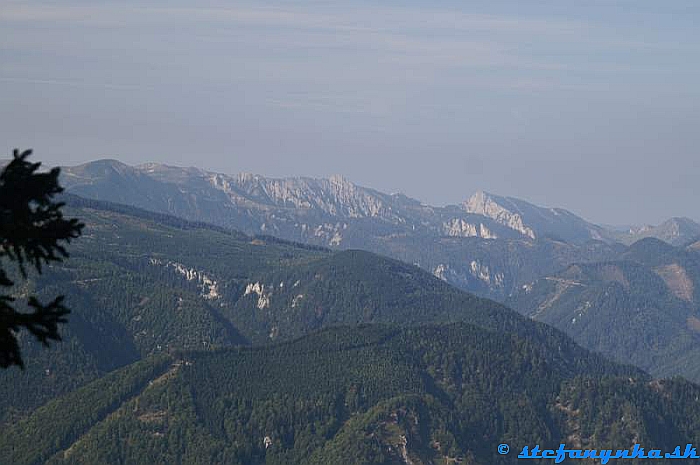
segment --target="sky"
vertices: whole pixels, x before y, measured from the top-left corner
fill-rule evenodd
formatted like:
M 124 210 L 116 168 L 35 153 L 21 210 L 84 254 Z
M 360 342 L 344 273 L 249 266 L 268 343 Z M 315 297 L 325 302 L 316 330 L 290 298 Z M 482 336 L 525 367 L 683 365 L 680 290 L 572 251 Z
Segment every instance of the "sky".
M 250 172 L 272 177 L 344 175 L 353 182 L 387 192 L 401 192 L 432 205 L 459 204 L 477 189 L 568 209 L 592 221 L 615 225 L 658 223 L 671 216 L 687 216 L 700 221 L 700 156 L 700 2 L 627 0 L 335 2 L 221 2 L 64 0 L 55 2 L 0 0 L 0 142 L 6 155 L 15 147 L 34 149 L 34 158 L 50 165 L 72 165 L 101 158 L 113 158 L 132 164 L 154 161 L 227 173 Z

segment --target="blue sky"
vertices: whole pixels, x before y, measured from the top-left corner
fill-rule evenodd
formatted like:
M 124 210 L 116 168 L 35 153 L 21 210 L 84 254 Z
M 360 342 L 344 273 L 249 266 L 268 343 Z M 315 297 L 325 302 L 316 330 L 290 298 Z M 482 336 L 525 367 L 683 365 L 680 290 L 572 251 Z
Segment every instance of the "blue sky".
M 52 164 L 73 164 L 107 156 L 131 163 L 158 161 L 231 173 L 242 171 L 278 176 L 342 174 L 357 183 L 389 192 L 400 191 L 431 204 L 459 203 L 477 189 L 524 198 L 543 205 L 565 207 L 594 221 L 609 223 L 657 223 L 670 216 L 700 217 L 698 202 L 700 127 L 700 6 L 696 1 L 410 2 L 102 2 L 43 2 L 3 0 L 0 12 L 0 138 L 8 155 L 13 147 L 34 147 L 37 158 Z

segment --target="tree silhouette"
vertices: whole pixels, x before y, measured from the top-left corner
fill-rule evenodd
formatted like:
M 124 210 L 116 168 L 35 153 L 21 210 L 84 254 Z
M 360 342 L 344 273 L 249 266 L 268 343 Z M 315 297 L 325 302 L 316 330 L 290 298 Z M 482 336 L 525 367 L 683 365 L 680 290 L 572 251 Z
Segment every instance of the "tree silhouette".
M 42 265 L 60 261 L 69 256 L 63 244 L 79 236 L 84 225 L 76 219 L 64 219 L 62 210 L 64 203 L 54 201 L 53 197 L 63 191 L 58 182 L 60 168 L 54 168 L 47 172 L 39 172 L 41 163 L 30 163 L 27 159 L 33 151 L 27 150 L 21 153 L 15 148 L 12 159 L 0 173 L 0 287 L 6 289 L 0 296 L 0 367 L 6 368 L 12 365 L 24 367 L 16 334 L 24 327 L 39 341 L 47 347 L 50 340 L 61 340 L 57 324 L 66 322 L 66 315 L 71 311 L 63 305 L 64 296 L 58 296 L 46 304 L 40 303 L 36 296 L 28 296 L 26 304 L 28 312 L 15 309 L 15 300 L 8 290 L 15 284 L 4 267 L 6 262 L 14 262 L 22 278 L 26 280 L 28 266 L 42 273 Z

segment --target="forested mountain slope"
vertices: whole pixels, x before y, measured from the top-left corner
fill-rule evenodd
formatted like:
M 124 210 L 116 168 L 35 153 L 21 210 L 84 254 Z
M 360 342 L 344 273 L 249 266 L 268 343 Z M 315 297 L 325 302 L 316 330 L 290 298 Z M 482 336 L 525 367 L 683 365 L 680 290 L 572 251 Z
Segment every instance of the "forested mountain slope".
M 583 448 L 628 448 L 634 442 L 672 452 L 676 445 L 700 441 L 700 388 L 683 380 L 655 381 L 633 368 L 613 364 L 578 347 L 533 334 L 514 334 L 461 323 L 451 325 L 404 328 L 369 326 L 331 328 L 294 341 L 257 348 L 224 349 L 211 352 L 182 352 L 122 369 L 119 376 L 97 381 L 71 395 L 55 400 L 5 432 L 0 442 L 0 457 L 18 465 L 37 463 L 64 464 L 285 464 L 482 464 L 517 463 L 517 452 L 525 445 L 557 448 L 560 443 Z M 498 456 L 497 445 L 508 442 L 512 453 Z
M 86 225 L 83 236 L 70 246 L 71 258 L 59 266 L 48 266 L 43 275 L 33 276 L 18 293 L 18 299 L 34 288 L 41 296 L 66 295 L 66 303 L 72 310 L 68 324 L 62 327 L 63 342 L 47 350 L 22 333 L 21 345 L 27 359 L 27 370 L 6 370 L 0 383 L 0 423 L 12 422 L 58 394 L 68 392 L 106 373 L 151 354 L 166 353 L 174 349 L 201 349 L 265 343 L 294 338 L 329 325 L 369 323 L 411 324 L 468 321 L 485 327 L 527 332 L 540 327 L 500 305 L 462 292 L 416 267 L 361 251 L 334 251 L 284 242 L 270 237 L 254 237 L 127 207 L 69 197 L 66 214 L 80 218 Z
M 508 303 L 526 315 L 560 328 L 585 347 L 598 351 L 614 359 L 639 366 L 658 376 L 682 375 L 696 381 L 700 379 L 700 254 L 692 247 L 675 247 L 656 239 L 648 238 L 639 241 L 612 260 L 585 264 L 575 264 L 558 273 L 547 276 L 523 287 Z

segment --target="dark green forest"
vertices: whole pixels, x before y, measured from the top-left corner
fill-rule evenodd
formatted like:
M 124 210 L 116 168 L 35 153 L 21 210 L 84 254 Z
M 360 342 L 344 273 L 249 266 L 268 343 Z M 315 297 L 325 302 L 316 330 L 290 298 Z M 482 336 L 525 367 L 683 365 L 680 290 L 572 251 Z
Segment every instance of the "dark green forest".
M 656 381 L 636 369 L 613 364 L 580 348 L 560 352 L 553 340 L 489 330 L 468 323 L 401 328 L 380 325 L 331 328 L 294 341 L 261 347 L 177 352 L 131 365 L 47 404 L 9 430 L 0 441 L 0 453 L 12 463 L 104 464 L 326 464 L 330 463 L 369 464 L 430 463 L 464 463 L 477 464 L 516 463 L 516 454 L 499 456 L 495 446 L 507 442 L 513 451 L 525 445 L 557 446 L 561 441 L 582 448 L 629 447 L 633 441 L 671 451 L 675 445 L 700 441 L 700 388 L 683 380 Z
M 397 324 L 474 321 L 481 325 L 510 330 L 556 332 L 535 324 L 493 302 L 459 291 L 415 267 L 360 251 L 333 252 L 265 237 L 255 237 L 127 207 L 66 196 L 66 215 L 78 217 L 86 224 L 82 237 L 70 246 L 70 260 L 45 267 L 43 274 L 35 274 L 16 289 L 16 297 L 35 292 L 41 298 L 62 293 L 71 312 L 69 324 L 61 326 L 63 341 L 47 349 L 25 334 L 19 333 L 21 347 L 26 357 L 26 370 L 7 369 L 0 384 L 0 422 L 11 423 L 55 396 L 72 391 L 87 382 L 151 354 L 165 353 L 177 349 L 204 349 L 268 343 L 295 338 L 326 326 L 377 322 Z
M 700 254 L 691 248 L 672 246 L 657 239 L 647 238 L 637 242 L 611 260 L 571 265 L 559 273 L 539 279 L 513 296 L 507 303 L 524 314 L 563 330 L 581 345 L 619 361 L 636 365 L 659 377 L 680 375 L 694 381 L 700 381 L 700 289 L 693 284 L 700 281 Z
M 66 213 L 86 223 L 83 235 L 70 249 L 70 260 L 46 267 L 42 275 L 32 275 L 17 293 L 64 294 L 72 311 L 69 323 L 61 327 L 63 341 L 47 349 L 26 336 L 20 338 L 27 369 L 6 369 L 0 384 L 0 417 L 4 433 L 0 439 L 0 463 L 25 464 L 378 464 L 479 464 L 514 463 L 516 454 L 497 455 L 496 445 L 509 442 L 512 452 L 526 445 L 556 446 L 561 442 L 585 448 L 628 447 L 634 443 L 663 448 L 700 440 L 700 389 L 684 380 L 655 380 L 637 368 L 616 364 L 585 350 L 560 331 L 524 317 L 499 304 L 460 291 L 416 267 L 361 251 L 334 252 L 264 237 L 256 237 L 121 206 L 69 197 Z

